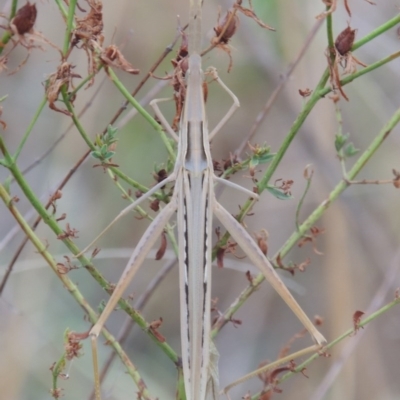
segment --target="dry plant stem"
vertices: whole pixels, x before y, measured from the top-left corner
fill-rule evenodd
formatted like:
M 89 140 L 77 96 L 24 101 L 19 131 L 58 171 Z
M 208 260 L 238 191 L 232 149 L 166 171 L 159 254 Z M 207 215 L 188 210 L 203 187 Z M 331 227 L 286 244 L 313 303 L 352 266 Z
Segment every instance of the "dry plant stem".
M 40 254 L 58 277 L 77 302 L 82 307 L 89 317 L 90 321 L 94 323 L 97 319 L 97 315 L 84 298 L 77 287 L 69 278 L 66 274 L 60 274 L 58 270 L 57 265 L 51 254 L 47 250 L 45 245 L 40 240 L 26 222 L 15 206 L 13 200 L 7 192 L 3 185 L 0 184 L 0 196 L 4 203 L 21 227 L 24 232 Z M 152 398 L 149 394 L 147 388 L 139 374 L 134 366 L 131 362 L 128 357 L 114 337 L 104 328 L 102 332 L 104 336 L 118 354 L 123 361 L 128 371 L 138 386 L 143 390 L 142 394 L 144 398 L 149 400 Z
M 177 258 L 174 258 L 167 263 L 163 267 L 152 280 L 148 285 L 145 291 L 138 299 L 134 306 L 135 309 L 142 311 L 145 306 L 152 296 L 156 291 L 158 287 L 164 280 L 172 269 L 177 263 Z M 127 317 L 124 322 L 119 332 L 116 336 L 116 340 L 123 346 L 129 336 L 131 331 L 134 326 L 134 322 L 131 318 Z M 116 356 L 116 352 L 111 352 L 104 364 L 102 369 L 100 373 L 100 382 L 103 382 L 104 379 L 109 370 L 110 367 Z M 94 400 L 95 396 L 94 389 L 89 397 L 89 400 Z
M 273 257 L 274 260 L 277 257 L 284 258 L 306 232 L 311 228 L 327 209 L 349 185 L 345 180 L 341 180 L 335 188 L 331 192 L 326 200 L 319 205 L 289 238 L 286 242 Z M 388 136 L 393 128 L 400 122 L 400 109 L 398 109 L 392 117 L 379 133 L 370 145 L 358 159 L 348 173 L 348 179 L 353 180 Z M 216 322 L 212 331 L 212 337 L 215 337 L 221 328 L 232 318 L 234 314 L 244 303 L 247 299 L 258 287 L 264 279 L 263 275 L 259 275 L 252 280 L 252 284 L 247 287 L 239 296 L 236 300 L 222 316 Z
M 27 183 L 16 164 L 13 161 L 5 147 L 3 140 L 0 135 L 0 151 L 4 154 L 7 167 L 13 175 L 26 197 L 39 214 L 43 220 L 57 236 L 63 235 L 64 231 L 59 225 L 53 216 L 49 215 L 39 200 L 35 195 Z M 148 335 L 165 353 L 177 366 L 178 364 L 178 357 L 172 348 L 165 342 L 161 343 L 152 333 L 149 329 L 149 323 L 143 318 L 141 314 L 131 307 L 127 300 L 121 299 L 118 304 L 120 308 L 133 318 L 140 328 L 145 331 Z M 78 259 L 80 263 L 106 291 L 110 292 L 110 285 L 98 271 L 90 260 L 84 256 L 80 256 Z M 70 238 L 61 239 L 71 253 L 75 255 L 80 253 L 80 249 L 76 245 Z M 30 230 L 28 224 L 26 224 Z

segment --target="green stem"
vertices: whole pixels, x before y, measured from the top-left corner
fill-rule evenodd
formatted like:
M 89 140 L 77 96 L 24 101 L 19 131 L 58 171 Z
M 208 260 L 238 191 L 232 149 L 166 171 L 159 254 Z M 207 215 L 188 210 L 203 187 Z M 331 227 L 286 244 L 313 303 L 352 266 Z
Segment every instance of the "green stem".
M 63 0 L 55 0 L 55 2 L 57 5 L 61 13 L 65 20 L 67 19 L 68 15 L 68 13 L 62 1 Z
M 8 209 L 20 226 L 24 233 L 28 236 L 30 241 L 34 245 L 38 252 L 44 259 L 74 298 L 87 314 L 91 322 L 95 323 L 98 317 L 97 314 L 90 306 L 82 295 L 77 286 L 71 281 L 67 275 L 59 272 L 56 261 L 53 258 L 47 249 L 46 245 L 42 243 L 24 219 L 23 217 L 15 206 L 14 202 L 2 184 L 0 184 L 0 196 Z M 120 345 L 112 335 L 108 332 L 106 328 L 102 328 L 102 334 L 111 345 L 117 353 L 126 367 L 129 373 L 140 388 L 143 381 L 138 372 Z M 146 390 L 147 398 L 151 398 Z M 29 199 L 35 201 L 36 203 L 36 199 Z
M 58 224 L 54 216 L 49 214 L 45 208 L 29 186 L 21 172 L 17 166 L 12 160 L 4 144 L 2 137 L 0 135 L 0 149 L 3 153 L 8 164 L 9 169 L 21 189 L 31 204 L 54 233 L 58 237 L 65 235 L 64 230 Z M 120 299 L 119 304 L 120 308 L 124 310 L 127 314 L 131 316 L 141 329 L 145 331 L 151 338 L 175 364 L 178 364 L 178 356 L 170 346 L 165 342 L 161 343 L 152 333 L 147 322 L 138 311 L 134 310 L 126 300 Z M 110 294 L 110 285 L 99 272 L 88 258 L 83 255 L 78 258 L 80 263 L 105 290 Z M 61 239 L 73 255 L 78 255 L 81 251 L 71 239 L 69 237 Z M 8 192 L 3 188 L 5 193 Z
M 306 119 L 318 101 L 332 91 L 332 87 L 325 87 L 329 77 L 329 70 L 326 69 L 312 94 L 293 124 L 278 151 L 258 184 L 258 193 L 260 195 L 264 191 L 284 156 L 287 150 Z M 356 79 L 384 65 L 400 56 L 400 52 L 397 52 L 358 71 L 353 74 L 346 77 L 341 80 L 341 86 L 344 86 Z M 240 212 L 237 217 L 237 221 L 242 221 L 252 208 L 254 201 L 250 199 L 243 204 Z M 213 253 L 213 258 L 215 257 L 217 249 L 226 245 L 230 236 L 227 231 L 214 248 Z M 392 20 L 390 24 L 385 24 L 386 30 L 393 26 L 394 22 L 400 23 L 400 15 Z M 368 35 L 368 39 L 371 40 L 376 36 Z M 382 32 L 378 29 L 373 32 Z M 367 42 L 363 39 L 365 43 Z
M 282 260 L 305 233 L 311 228 L 327 209 L 349 185 L 346 181 L 342 180 L 337 185 L 331 192 L 326 200 L 319 205 L 289 238 L 277 253 L 272 257 L 274 259 L 279 256 Z M 392 130 L 400 121 L 400 109 L 398 109 L 365 151 L 360 157 L 348 173 L 349 180 L 353 180 L 388 136 Z M 259 286 L 265 280 L 264 275 L 259 274 L 252 282 L 238 297 L 235 301 L 221 317 L 216 322 L 212 331 L 212 337 L 215 337 L 221 328 L 232 318 L 235 313 L 244 303 L 247 299 Z
M 16 151 L 13 157 L 14 162 L 16 162 L 24 146 L 26 141 L 28 138 L 38 119 L 43 109 L 47 102 L 47 98 L 45 97 L 44 97 L 32 119 L 28 126 L 28 127 L 19 145 L 18 146 Z
M 69 50 L 71 38 L 71 33 L 74 27 L 74 22 L 75 10 L 77 2 L 77 0 L 70 0 L 67 18 L 67 24 L 64 39 L 63 53 L 64 57 L 66 56 Z
M 400 23 L 400 14 L 399 14 L 394 17 L 371 32 L 355 43 L 354 44 L 352 48 L 352 51 L 354 51 L 382 34 L 395 26 Z
M 176 156 L 170 140 L 169 140 L 162 127 L 140 104 L 129 92 L 118 78 L 112 69 L 108 67 L 108 73 L 111 79 L 115 85 L 121 93 L 134 108 L 145 118 L 148 122 L 160 135 L 163 142 L 166 147 L 169 154 L 172 160 L 175 161 Z
M 96 147 L 80 122 L 76 114 L 73 106 L 69 99 L 69 98 L 65 89 L 62 89 L 61 93 L 63 97 L 64 102 L 69 112 L 71 113 L 73 122 L 79 132 L 90 150 L 95 151 Z M 108 167 L 114 174 L 134 188 L 137 189 L 143 193 L 147 193 L 148 189 L 147 187 L 134 180 L 127 175 L 116 167 L 108 166 Z M 155 194 L 154 197 L 162 201 L 167 202 L 166 196 L 162 194 Z

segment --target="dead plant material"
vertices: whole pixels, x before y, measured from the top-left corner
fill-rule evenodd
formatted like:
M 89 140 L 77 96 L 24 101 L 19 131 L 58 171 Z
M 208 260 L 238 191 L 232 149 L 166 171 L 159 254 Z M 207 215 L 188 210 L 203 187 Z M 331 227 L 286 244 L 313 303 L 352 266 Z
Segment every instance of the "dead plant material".
M 319 19 L 322 19 L 329 15 L 331 15 L 335 10 L 336 12 L 337 4 L 337 0 L 322 0 L 323 3 L 328 7 L 329 7 L 327 10 L 320 14 L 315 18 Z M 347 0 L 344 0 L 346 10 L 348 13 L 350 17 L 351 15 L 351 13 L 349 8 L 348 7 Z
M 293 263 L 292 262 L 287 265 L 283 264 L 282 259 L 280 253 L 279 253 L 275 260 L 278 268 L 282 269 L 289 272 L 292 276 L 294 276 L 296 271 L 304 272 L 306 268 L 311 262 L 310 258 L 308 258 L 304 261 L 299 264 Z
M 154 199 L 154 200 L 150 202 L 150 209 L 151 209 L 156 212 L 158 212 L 160 208 L 160 203 L 159 199 Z
M 12 48 L 1 58 L 1 64 L 3 64 L 3 68 L 0 67 L 0 71 L 5 69 L 5 65 L 7 61 L 7 56 L 19 45 L 20 45 L 26 48 L 28 52 L 25 58 L 14 70 L 9 73 L 11 75 L 19 71 L 22 66 L 25 65 L 30 55 L 32 49 L 38 48 L 44 51 L 44 48 L 36 42 L 48 44 L 59 51 L 61 54 L 61 50 L 39 32 L 34 30 L 34 26 L 37 16 L 37 9 L 35 4 L 32 4 L 28 1 L 24 6 L 17 10 L 15 17 L 10 21 L 8 30 L 9 29 L 13 36 L 11 40 L 13 44 Z
M 245 16 L 250 18 L 254 20 L 257 24 L 263 28 L 273 31 L 275 31 L 275 29 L 266 24 L 260 19 L 258 18 L 253 9 L 252 2 L 252 0 L 248 0 L 249 5 L 249 9 L 242 6 L 243 0 L 236 0 L 236 2 L 233 6 L 234 9 L 236 9 L 245 15 Z
M 64 396 L 63 395 L 62 390 L 64 389 L 58 388 L 54 389 L 50 389 L 50 393 L 53 398 L 56 399 L 58 399 Z
M 71 113 L 67 110 L 58 108 L 55 104 L 57 100 L 63 86 L 68 90 L 70 86 L 73 88 L 72 78 L 80 78 L 80 75 L 72 73 L 73 66 L 65 61 L 58 67 L 56 72 L 50 75 L 50 76 L 46 83 L 45 93 L 49 104 L 49 108 L 57 112 L 60 112 L 71 117 Z
M 394 169 L 392 169 L 392 173 L 394 174 L 393 184 L 396 189 L 400 189 L 400 172 Z
M 330 7 L 326 11 L 320 14 L 315 18 L 320 19 L 321 19 L 331 14 L 336 10 L 337 6 L 337 0 L 322 0 L 323 3 L 328 7 Z M 344 0 L 344 6 L 349 16 L 350 17 L 352 16 L 350 8 L 348 4 L 348 0 Z M 376 5 L 376 3 L 370 0 L 364 0 L 367 2 L 372 5 Z
M 82 18 L 76 18 L 76 28 L 74 29 L 71 44 L 71 48 L 76 47 L 83 49 L 86 53 L 88 61 L 88 74 L 93 76 L 89 83 L 88 88 L 94 83 L 94 76 L 96 73 L 99 66 L 97 61 L 98 59 L 98 53 L 102 47 L 104 41 L 103 30 L 104 25 L 103 22 L 102 5 L 101 1 L 95 0 L 88 0 L 88 4 L 90 9 L 87 15 Z
M 229 73 L 233 65 L 233 61 L 231 53 L 231 49 L 228 43 L 235 33 L 238 27 L 239 23 L 239 18 L 236 13 L 236 10 L 229 10 L 221 19 L 220 12 L 218 15 L 218 20 L 217 24 L 214 28 L 215 36 L 211 40 L 212 45 L 224 51 L 228 55 L 229 59 L 228 71 Z
M 224 268 L 224 259 L 225 255 L 231 253 L 235 258 L 239 259 L 243 259 L 246 257 L 241 257 L 235 254 L 237 249 L 237 243 L 235 242 L 228 241 L 228 243 L 224 246 L 218 248 L 216 256 L 217 260 L 217 264 L 218 268 Z
M 254 284 L 254 278 L 251 273 L 250 271 L 246 271 L 245 276 L 246 274 L 246 278 L 251 286 L 255 285 Z
M 159 183 L 166 179 L 168 176 L 168 174 L 166 170 L 164 169 L 160 169 L 157 173 L 153 173 L 153 177 L 154 177 L 157 183 Z
M 73 37 L 71 43 L 71 48 L 76 47 L 83 49 L 86 53 L 88 61 L 88 74 L 92 76 L 88 86 L 89 88 L 94 82 L 94 77 L 101 65 L 104 66 L 106 73 L 108 73 L 108 67 L 113 67 L 122 70 L 131 74 L 138 74 L 139 70 L 133 67 L 125 58 L 116 45 L 111 45 L 103 49 L 103 44 L 104 40 L 103 31 L 104 26 L 103 22 L 102 3 L 100 0 L 88 0 L 90 9 L 86 16 L 82 18 L 77 18 L 76 23 L 76 28 L 73 32 Z
M 342 66 L 344 74 L 354 74 L 357 70 L 357 64 L 364 67 L 368 66 L 356 58 L 351 52 L 354 42 L 356 33 L 356 29 L 351 29 L 349 26 L 341 32 L 336 39 L 334 48 L 327 52 L 326 56 L 327 56 L 330 73 L 330 77 L 332 88 L 339 90 L 340 94 L 347 100 L 349 100 L 342 87 L 340 80 L 339 64 Z
M 36 20 L 37 14 L 36 4 L 31 4 L 28 1 L 25 5 L 18 10 L 14 18 L 10 22 L 10 26 L 13 32 L 19 35 L 23 35 L 32 31 L 34 25 Z
M 158 330 L 158 328 L 162 325 L 163 321 L 164 320 L 160 317 L 159 319 L 154 321 L 149 324 L 149 330 L 159 342 L 164 343 L 166 339 L 165 338 Z
M 303 90 L 301 89 L 299 89 L 299 94 L 304 98 L 308 97 L 312 94 L 312 90 L 308 88 L 307 88 Z
M 240 21 L 239 18 L 233 10 L 229 10 L 222 18 L 219 12 L 218 16 L 218 20 L 217 25 L 213 28 L 216 36 L 211 39 L 211 42 L 217 46 L 220 45 L 227 44 L 236 32 Z
M 279 189 L 286 195 L 291 196 L 291 187 L 293 186 L 294 182 L 293 180 L 287 180 L 277 179 L 275 182 L 275 186 Z M 277 185 L 278 182 L 280 182 L 280 186 Z
M 353 320 L 354 332 L 354 336 L 362 326 L 360 326 L 361 319 L 362 317 L 365 313 L 362 311 L 357 310 L 353 315 Z
M 172 122 L 171 126 L 174 131 L 178 131 L 180 119 L 181 117 L 185 99 L 186 91 L 186 84 L 184 78 L 189 67 L 188 62 L 188 39 L 186 33 L 182 31 L 181 34 L 182 38 L 181 45 L 179 49 L 175 58 L 171 60 L 171 62 L 174 68 L 174 71 L 171 77 L 170 77 L 174 91 L 173 96 L 175 104 L 175 115 Z
M 310 228 L 310 235 L 305 235 L 298 243 L 298 247 L 302 247 L 306 244 L 308 243 L 312 243 L 314 253 L 318 255 L 323 255 L 323 253 L 319 251 L 316 247 L 316 241 L 317 237 L 325 232 L 326 231 L 315 226 Z
M 167 246 L 167 241 L 165 232 L 164 231 L 161 235 L 161 243 L 159 248 L 156 254 L 155 260 L 159 260 L 162 259 L 165 253 Z
M 73 238 L 78 238 L 78 235 L 76 235 L 80 232 L 74 228 L 71 228 L 69 224 L 67 222 L 65 231 L 57 236 L 57 239 L 64 240 L 62 239 Z
M 82 334 L 78 334 L 73 332 L 69 332 L 67 335 L 66 341 L 64 345 L 66 359 L 70 361 L 81 356 L 82 355 L 81 350 L 82 350 L 82 346 L 80 342 L 81 340 L 86 338 L 87 337 L 87 333 Z
M 243 0 L 236 0 L 233 6 L 221 17 L 220 9 L 218 13 L 217 24 L 214 28 L 215 35 L 211 40 L 212 47 L 216 47 L 226 52 L 229 58 L 228 73 L 231 70 L 233 63 L 231 52 L 231 47 L 229 46 L 229 42 L 236 32 L 240 22 L 237 12 L 239 12 L 252 19 L 263 28 L 274 31 L 275 29 L 265 24 L 262 20 L 258 18 L 253 9 L 252 2 L 253 1 L 249 0 L 249 8 L 242 7 Z
M 224 266 L 224 258 L 226 254 L 232 253 L 235 258 L 239 259 L 243 259 L 246 257 L 241 257 L 237 255 L 236 256 L 237 244 L 238 243 L 228 240 L 227 244 L 223 246 L 218 247 L 216 255 L 217 263 L 218 268 L 223 268 Z M 217 237 L 217 240 L 220 241 L 221 239 L 221 232 L 219 227 L 215 228 L 215 233 Z
M 258 246 L 264 255 L 267 256 L 268 250 L 268 239 L 269 235 L 267 231 L 268 230 L 263 229 L 259 232 L 261 233 L 255 233 L 254 235 Z
M 335 47 L 338 53 L 342 56 L 343 56 L 350 52 L 352 47 L 354 43 L 356 33 L 356 29 L 351 29 L 349 26 L 341 32 L 337 37 L 335 41 Z
M 186 90 L 186 85 L 185 76 L 189 66 L 188 61 L 188 39 L 186 33 L 181 30 L 180 34 L 182 38 L 181 43 L 175 58 L 170 61 L 174 69 L 173 73 L 163 77 L 159 77 L 152 74 L 154 78 L 162 80 L 170 80 L 173 88 L 173 97 L 175 104 L 175 114 L 170 127 L 176 132 L 179 130 L 179 125 L 184 105 Z
M 100 55 L 101 60 L 106 72 L 108 73 L 108 67 L 113 67 L 124 71 L 130 74 L 139 74 L 140 70 L 133 67 L 133 65 L 128 62 L 123 55 L 116 45 L 110 45 L 103 50 Z
M 234 154 L 230 153 L 230 157 L 228 159 L 222 160 L 223 162 L 223 170 L 225 171 L 229 169 L 230 168 L 234 168 L 234 166 L 239 164 L 240 162 L 237 154 Z

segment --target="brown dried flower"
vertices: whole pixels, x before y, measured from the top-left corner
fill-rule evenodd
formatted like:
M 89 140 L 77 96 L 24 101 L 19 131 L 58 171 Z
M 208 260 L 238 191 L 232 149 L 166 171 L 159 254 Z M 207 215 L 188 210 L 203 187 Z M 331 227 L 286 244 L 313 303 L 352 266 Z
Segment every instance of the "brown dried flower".
M 63 113 L 69 116 L 72 114 L 67 110 L 58 108 L 55 104 L 57 100 L 62 87 L 65 85 L 68 91 L 69 86 L 72 86 L 72 79 L 75 77 L 81 77 L 77 74 L 72 73 L 73 66 L 67 62 L 63 62 L 59 67 L 58 65 L 57 71 L 49 76 L 49 78 L 46 84 L 46 89 L 45 91 L 49 106 L 52 110 Z
M 22 35 L 31 31 L 36 21 L 37 13 L 36 5 L 32 4 L 28 1 L 25 5 L 18 10 L 14 18 L 10 22 L 10 26 L 13 32 Z

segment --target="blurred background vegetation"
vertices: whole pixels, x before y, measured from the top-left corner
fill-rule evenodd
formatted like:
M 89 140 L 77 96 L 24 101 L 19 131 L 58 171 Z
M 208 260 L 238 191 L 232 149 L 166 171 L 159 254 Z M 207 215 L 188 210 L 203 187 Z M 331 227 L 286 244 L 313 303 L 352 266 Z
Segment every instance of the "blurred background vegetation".
M 392 299 L 400 282 L 398 273 L 400 228 L 399 193 L 392 185 L 353 185 L 329 209 L 317 225 L 326 232 L 317 238 L 316 246 L 323 255 L 315 255 L 311 245 L 294 249 L 285 261 L 301 262 L 310 256 L 311 262 L 305 273 L 281 274 L 308 315 L 318 314 L 325 319 L 321 331 L 330 341 L 351 327 L 355 310 L 372 311 Z M 48 399 L 51 385 L 50 366 L 61 357 L 65 328 L 83 333 L 90 327 L 83 312 L 29 243 L 22 254 L 0 299 L 0 398 L 9 400 Z M 239 98 L 241 107 L 211 144 L 214 160 L 228 159 L 251 128 L 258 114 L 299 53 L 325 5 L 319 0 L 253 0 L 256 14 L 277 32 L 261 29 L 252 19 L 241 17 L 240 27 L 231 42 L 233 67 L 228 74 L 229 57 L 218 48 L 204 57 L 204 65 L 216 66 L 221 78 Z M 272 398 L 293 399 L 395 399 L 399 398 L 400 321 L 398 308 L 394 308 L 361 331 L 332 349 L 330 358 L 320 358 L 307 368 L 308 380 L 299 374 L 281 385 L 282 394 L 274 394 Z M 336 155 L 334 140 L 338 127 L 333 102 L 327 98 L 317 103 L 272 179 L 293 179 L 292 200 L 283 201 L 265 193 L 246 221 L 248 232 L 269 231 L 269 254 L 274 254 L 295 229 L 295 211 L 306 184 L 302 171 L 309 164 L 313 164 L 314 178 L 301 213 L 302 220 L 323 200 L 342 177 L 341 167 Z M 243 322 L 240 326 L 227 325 L 217 337 L 221 388 L 267 359 L 273 360 L 291 337 L 301 329 L 300 323 L 267 283 L 263 285 L 234 316 Z M 177 14 L 183 26 L 187 21 L 189 2 L 182 0 L 156 1 L 103 1 L 105 44 L 119 44 L 126 58 L 142 72 L 139 76 L 117 73 L 127 88 L 134 88 L 177 33 Z M 395 61 L 345 86 L 350 102 L 340 101 L 343 118 L 343 129 L 357 148 L 364 150 L 399 106 L 399 60 Z M 57 204 L 57 214 L 66 213 L 68 223 L 79 232 L 78 244 L 82 249 L 127 204 L 108 176 L 91 157 L 73 176 Z M 0 96 L 9 95 L 3 103 L 3 117 L 9 127 L 2 133 L 9 149 L 14 151 L 44 96 L 44 82 L 60 62 L 60 53 L 43 44 L 47 51 L 33 49 L 26 65 L 13 75 L 3 72 L 0 78 Z M 276 152 L 305 101 L 298 93 L 299 89 L 314 88 L 326 67 L 326 30 L 324 22 L 251 143 L 268 144 Z M 135 116 L 121 128 L 114 162 L 135 179 L 148 186 L 152 186 L 154 167 L 166 161 L 166 151 L 157 133 L 141 116 Z M 153 393 L 162 400 L 175 398 L 176 368 L 141 330 L 134 327 L 125 348 Z M 55 150 L 25 177 L 44 203 L 60 181 L 88 148 L 75 129 L 71 129 Z M 132 248 L 148 225 L 148 221 L 135 219 L 133 214 L 119 223 L 98 244 L 103 249 L 96 259 L 96 265 L 113 282 L 118 281 Z M 93 138 L 104 129 L 124 100 L 102 71 L 90 89 L 81 91 L 75 102 L 77 111 L 91 103 L 80 120 Z M 147 322 L 163 317 L 164 322 L 160 330 L 176 351 L 180 352 L 177 267 L 166 278 L 142 311 Z M 361 38 L 398 13 L 398 1 L 388 0 L 372 5 L 363 0 L 351 1 L 352 18 L 347 14 L 340 0 L 333 18 L 335 36 L 350 24 Z M 19 159 L 19 167 L 23 169 L 37 159 L 69 126 L 70 118 L 45 107 Z M 244 272 L 250 268 L 245 262 L 231 257 L 224 269 L 214 269 L 213 294 L 221 311 L 225 310 L 247 284 Z M 87 399 L 94 387 L 89 341 L 84 344 L 84 354 L 68 368 L 69 379 L 61 382 L 66 399 Z M 399 170 L 399 131 L 397 127 L 362 172 L 359 179 L 392 179 L 392 168 Z M 0 278 L 24 237 L 8 210 L 0 207 Z M 51 1 L 37 2 L 38 15 L 35 28 L 61 48 L 63 43 L 65 24 L 55 3 Z M 134 385 L 117 359 L 103 384 L 104 399 L 136 399 Z M 396 51 L 400 44 L 395 27 L 358 50 L 355 55 L 367 65 Z M 154 275 L 173 255 L 169 250 L 164 259 L 156 262 L 150 256 L 127 292 L 138 298 Z M 68 274 L 94 307 L 107 296 L 82 268 Z M 210 127 L 214 126 L 231 101 L 217 85 L 210 85 L 207 106 Z M 232 5 L 232 1 L 207 0 L 204 6 L 204 47 L 209 43 L 220 7 L 224 11 Z M 59 263 L 68 254 L 64 246 L 45 225 L 41 224 L 37 232 Z M 225 190 L 220 201 L 234 214 L 246 198 L 239 193 Z M 32 222 L 36 215 L 15 183 L 10 192 L 19 197 L 18 209 Z M 232 391 L 232 399 L 261 390 L 262 383 L 255 378 Z M 87 61 L 84 52 L 74 51 L 70 59 L 76 66 L 75 73 L 86 77 Z M 8 73 L 17 67 L 27 54 L 21 45 L 9 55 Z M 112 316 L 106 326 L 116 334 L 126 316 L 119 312 Z M 157 70 L 155 75 L 162 76 L 171 69 L 170 59 L 175 56 L 175 48 Z M 159 81 L 151 79 L 137 96 L 140 101 Z M 235 182 L 251 187 L 246 171 L 235 175 Z M 173 89 L 167 85 L 155 97 L 170 97 Z M 8 15 L 11 1 L 2 0 L 0 11 Z M 106 359 L 112 349 L 101 345 L 101 361 Z M 172 119 L 174 105 L 165 105 L 163 111 Z M 0 168 L 0 181 L 7 179 L 8 170 Z M 298 349 L 310 344 L 307 337 L 298 342 Z M 375 300 L 379 290 L 383 298 Z

